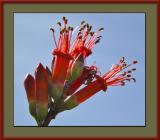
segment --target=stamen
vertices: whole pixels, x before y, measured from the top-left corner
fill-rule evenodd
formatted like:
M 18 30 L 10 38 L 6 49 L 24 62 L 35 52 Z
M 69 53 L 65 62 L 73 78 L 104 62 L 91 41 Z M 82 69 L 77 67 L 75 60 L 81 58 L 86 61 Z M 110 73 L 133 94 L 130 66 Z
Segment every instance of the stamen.
M 120 58 L 119 64 L 118 64 L 114 66 L 113 67 L 112 69 L 107 72 L 107 73 L 102 76 L 103 78 L 106 82 L 106 84 L 110 85 L 114 85 L 115 86 L 120 85 L 120 82 L 123 86 L 124 81 L 129 81 L 129 83 L 132 79 L 134 82 L 136 81 L 135 78 L 131 78 L 131 75 L 127 73 L 133 73 L 131 72 L 137 69 L 133 68 L 132 69 L 127 71 L 127 72 L 120 73 L 121 71 L 129 67 L 133 64 L 136 64 L 137 62 L 138 61 L 133 61 L 131 64 L 127 65 L 126 64 L 124 60 L 126 59 L 124 58 L 123 56 L 121 60 Z M 126 75 L 127 74 L 129 75 Z
M 55 45 L 57 49 L 58 49 L 58 48 L 55 35 L 54 32 L 55 32 L 53 28 L 50 28 L 51 32 L 52 30 L 54 41 Z

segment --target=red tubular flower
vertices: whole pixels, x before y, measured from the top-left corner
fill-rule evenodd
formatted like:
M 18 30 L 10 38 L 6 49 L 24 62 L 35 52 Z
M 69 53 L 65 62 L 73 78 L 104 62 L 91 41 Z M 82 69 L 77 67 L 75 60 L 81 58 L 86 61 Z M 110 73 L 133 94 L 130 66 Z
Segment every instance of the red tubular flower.
M 31 76 L 33 75 L 28 74 L 25 79 L 24 82 L 24 86 L 26 91 L 27 97 L 29 104 L 29 110 L 32 116 L 35 117 L 36 117 L 36 98 L 35 85 L 35 81 L 33 77 Z
M 89 98 L 101 90 L 105 90 L 104 91 L 108 88 L 107 87 L 104 82 L 104 81 L 101 77 L 97 77 L 97 81 L 96 79 L 95 81 L 90 83 L 85 87 L 81 89 L 74 94 L 67 100 L 64 102 L 64 106 L 63 106 L 62 110 L 69 110 L 75 107 Z
M 126 71 L 128 72 L 119 73 L 121 72 L 125 69 L 129 67 L 133 64 L 136 64 L 137 62 L 138 61 L 133 61 L 133 63 L 128 65 L 127 66 L 124 60 L 124 56 L 117 65 L 113 66 L 112 66 L 111 70 L 110 70 L 105 74 L 101 77 L 97 75 L 96 76 L 96 80 L 90 83 L 85 87 L 78 91 L 67 100 L 66 101 L 64 105 L 65 107 L 65 109 L 71 109 L 81 103 L 85 101 L 92 96 L 98 92 L 102 90 L 106 90 L 108 86 L 117 86 L 121 85 L 124 86 L 126 80 L 127 81 L 133 80 L 135 83 L 135 79 L 131 77 L 130 73 L 136 69 L 134 67 L 133 69 Z
M 70 53 L 73 57 L 74 59 L 70 62 L 70 66 L 69 67 L 70 71 L 68 69 L 68 73 L 69 72 L 73 71 L 72 68 L 73 70 L 75 63 L 76 65 L 76 61 L 80 58 L 78 57 L 83 57 L 85 63 L 85 60 L 88 56 L 92 54 L 92 50 L 95 46 L 98 42 L 99 43 L 102 36 L 99 36 L 99 32 L 104 29 L 102 28 L 101 27 L 98 31 L 94 32 L 91 32 L 92 26 L 91 27 L 88 23 L 84 24 L 86 22 L 82 21 L 81 26 L 79 30 L 78 34 L 72 45 L 71 45 L 73 49 L 70 52 Z
M 64 84 L 67 74 L 67 70 L 70 62 L 73 58 L 69 53 L 70 46 L 70 42 L 72 34 L 73 28 L 67 26 L 67 20 L 64 16 L 63 19 L 64 23 L 64 27 L 62 30 L 61 25 L 61 24 L 59 21 L 58 24 L 60 27 L 60 36 L 57 44 L 55 35 L 54 31 L 55 30 L 51 28 L 52 32 L 53 32 L 53 36 L 56 48 L 56 49 L 52 50 L 54 51 L 52 52 L 55 58 L 54 59 L 54 64 L 52 68 L 52 77 L 54 85 L 52 87 L 52 93 L 51 91 L 52 97 L 54 97 L 56 99 L 60 98 L 63 92 Z
M 52 73 L 53 82 L 56 83 L 61 84 L 63 85 L 65 81 L 67 75 L 67 71 L 69 64 L 69 63 L 72 58 L 72 57 L 69 53 L 70 45 L 70 41 L 72 33 L 72 30 L 74 29 L 69 28 L 67 24 L 67 20 L 64 16 L 63 19 L 64 23 L 64 27 L 65 28 L 61 29 L 61 24 L 60 22 L 58 23 L 60 27 L 60 36 L 57 44 L 56 39 L 54 32 L 54 29 L 51 28 L 51 29 L 53 33 L 54 40 L 56 48 L 56 49 L 53 50 L 53 55 L 55 55 L 54 66 L 53 64 Z
M 41 63 L 40 63 L 37 68 L 35 72 L 35 76 L 36 88 L 36 103 L 37 111 L 36 109 L 37 113 L 37 118 L 40 122 L 43 121 L 46 116 L 48 112 L 48 83 L 47 74 L 45 69 L 42 65 Z

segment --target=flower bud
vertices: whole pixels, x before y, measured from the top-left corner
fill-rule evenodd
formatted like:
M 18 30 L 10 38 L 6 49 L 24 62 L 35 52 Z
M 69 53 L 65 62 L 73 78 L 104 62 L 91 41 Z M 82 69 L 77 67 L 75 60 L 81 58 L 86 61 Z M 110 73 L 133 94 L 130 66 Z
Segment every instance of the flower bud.
M 28 74 L 30 75 L 27 75 L 24 81 L 24 85 L 26 92 L 29 105 L 29 109 L 30 113 L 33 117 L 36 117 L 36 100 L 35 85 L 35 81 L 33 77 L 31 76 L 33 75 Z
M 40 63 L 37 68 L 35 72 L 36 89 L 36 99 L 37 103 L 36 101 L 37 104 L 36 104 L 37 117 L 38 121 L 42 122 L 46 116 L 48 112 L 48 85 L 47 74 L 45 69 L 42 65 L 41 63 Z

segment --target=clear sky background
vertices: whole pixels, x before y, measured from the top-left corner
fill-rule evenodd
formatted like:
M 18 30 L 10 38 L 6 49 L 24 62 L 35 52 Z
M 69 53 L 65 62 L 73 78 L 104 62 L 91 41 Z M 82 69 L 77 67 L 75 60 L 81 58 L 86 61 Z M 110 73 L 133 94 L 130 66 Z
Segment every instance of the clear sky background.
M 105 30 L 101 34 L 103 37 L 100 43 L 93 49 L 93 53 L 87 60 L 87 65 L 91 65 L 96 60 L 96 65 L 100 68 L 102 75 L 110 68 L 112 64 L 119 62 L 119 59 L 123 56 L 125 57 L 128 63 L 135 59 L 139 62 L 136 66 L 137 70 L 133 74 L 137 81 L 136 83 L 132 82 L 125 85 L 127 86 L 109 87 L 106 93 L 102 91 L 98 93 L 88 100 L 72 110 L 63 112 L 57 115 L 56 119 L 51 122 L 50 125 L 61 126 L 145 126 L 145 14 L 141 13 L 92 13 L 54 13 L 15 13 L 14 16 L 14 126 L 33 126 L 37 124 L 29 113 L 28 106 L 28 102 L 23 84 L 25 76 L 29 73 L 33 75 L 36 68 L 40 61 L 45 66 L 50 66 L 52 58 L 51 52 L 54 47 L 52 35 L 49 28 L 54 27 L 58 33 L 57 21 L 61 21 L 62 16 L 66 16 L 69 20 L 69 24 L 74 27 L 79 26 L 83 19 L 93 26 L 93 30 L 96 30 L 103 26 Z

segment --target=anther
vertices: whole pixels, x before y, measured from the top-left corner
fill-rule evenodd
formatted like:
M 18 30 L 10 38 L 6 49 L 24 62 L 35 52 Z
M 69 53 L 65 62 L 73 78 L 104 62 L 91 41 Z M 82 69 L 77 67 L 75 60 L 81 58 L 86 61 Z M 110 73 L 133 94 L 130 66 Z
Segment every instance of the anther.
M 101 38 L 103 36 L 99 36 L 96 38 Z
M 94 32 L 90 32 L 90 35 L 93 36 L 94 34 Z M 98 37 L 97 36 L 97 38 L 98 38 Z
M 81 24 L 82 25 L 86 22 L 84 21 L 82 21 Z
M 133 71 L 129 70 L 128 73 L 131 73 Z
M 84 29 L 87 25 L 86 24 L 81 28 Z
M 60 22 L 56 23 L 60 26 L 61 26 L 61 23 Z
M 131 75 L 127 75 L 127 77 L 131 77 Z
M 131 79 L 135 82 L 136 82 L 136 79 L 134 78 Z
M 137 68 L 133 68 L 132 71 L 135 71 L 136 69 Z
M 79 31 L 81 32 L 83 29 L 84 28 L 80 28 Z
M 91 31 L 92 27 L 93 26 L 89 26 L 88 31 Z
M 100 40 L 98 40 L 94 43 L 96 44 L 100 42 Z
M 105 29 L 104 28 L 101 28 L 97 31 L 101 31 Z
M 139 62 L 135 60 L 134 62 L 133 60 L 133 64 L 135 64 Z
M 62 20 L 65 21 L 66 19 L 65 15 L 64 17 L 63 15 Z
M 89 28 L 89 24 L 88 23 L 86 24 L 87 28 Z
M 54 33 L 56 31 L 52 28 L 49 29 Z

